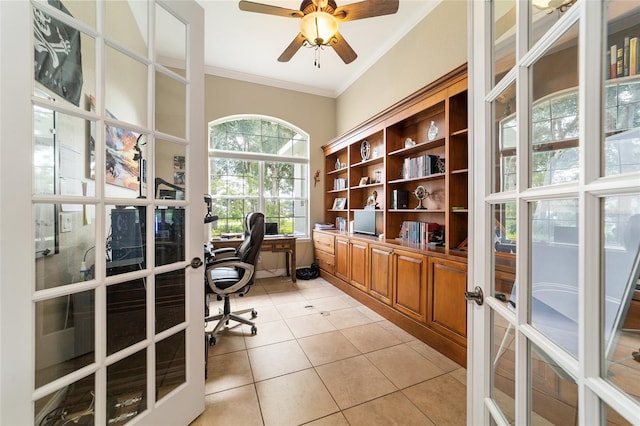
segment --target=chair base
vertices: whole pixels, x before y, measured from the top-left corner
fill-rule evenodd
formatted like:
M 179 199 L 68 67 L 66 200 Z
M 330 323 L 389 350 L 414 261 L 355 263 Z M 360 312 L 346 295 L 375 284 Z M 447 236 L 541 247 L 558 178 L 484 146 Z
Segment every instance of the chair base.
M 224 295 L 224 308 L 220 310 L 220 313 L 215 315 L 209 316 L 205 318 L 205 327 L 209 322 L 218 321 L 213 330 L 209 331 L 205 331 L 205 336 L 208 336 L 209 345 L 215 345 L 216 341 L 215 335 L 226 325 L 228 325 L 230 320 L 251 326 L 251 334 L 254 335 L 258 332 L 254 322 L 239 315 L 251 312 L 251 319 L 257 317 L 257 313 L 254 308 L 250 308 L 238 311 L 230 312 L 230 306 L 229 295 Z

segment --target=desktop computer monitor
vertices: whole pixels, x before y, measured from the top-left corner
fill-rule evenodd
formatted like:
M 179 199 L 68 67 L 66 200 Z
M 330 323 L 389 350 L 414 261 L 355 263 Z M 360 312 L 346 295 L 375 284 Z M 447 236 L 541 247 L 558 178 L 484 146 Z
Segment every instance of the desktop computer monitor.
M 142 230 L 139 210 L 135 208 L 116 208 L 111 210 L 111 259 L 108 266 L 124 266 L 144 263 L 144 253 L 142 239 Z

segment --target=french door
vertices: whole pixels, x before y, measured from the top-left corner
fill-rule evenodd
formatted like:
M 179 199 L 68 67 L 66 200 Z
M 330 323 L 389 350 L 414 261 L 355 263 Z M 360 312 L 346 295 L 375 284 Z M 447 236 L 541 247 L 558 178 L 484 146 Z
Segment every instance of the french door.
M 533 1 L 499 0 L 471 2 L 470 56 L 473 132 L 473 216 L 469 287 L 481 286 L 485 297 L 483 304 L 470 303 L 469 336 L 468 424 L 640 424 L 640 325 L 634 316 L 639 315 L 640 189 L 640 69 L 638 45 L 640 34 L 640 2 L 619 0 L 604 1 L 586 0 Z
M 0 196 L 1 382 L 0 423 L 50 425 L 73 424 L 118 425 L 133 421 L 145 424 L 187 424 L 204 409 L 203 271 L 192 258 L 202 258 L 204 229 L 203 220 L 206 167 L 204 123 L 203 12 L 195 1 L 167 1 L 36 0 L 0 2 L 1 92 Z

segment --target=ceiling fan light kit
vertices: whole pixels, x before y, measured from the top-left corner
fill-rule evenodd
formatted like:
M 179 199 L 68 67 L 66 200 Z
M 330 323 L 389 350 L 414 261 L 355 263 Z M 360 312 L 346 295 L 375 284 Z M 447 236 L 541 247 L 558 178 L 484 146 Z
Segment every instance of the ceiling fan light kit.
M 331 46 L 346 65 L 357 59 L 357 55 L 338 30 L 338 23 L 378 16 L 393 14 L 397 12 L 399 5 L 399 0 L 365 0 L 339 7 L 334 0 L 303 0 L 299 10 L 290 9 L 242 0 L 238 3 L 240 10 L 292 18 L 301 18 L 300 27 L 300 32 L 278 58 L 279 62 L 288 62 L 302 46 L 315 48 L 315 66 L 320 68 L 318 50 L 325 46 Z

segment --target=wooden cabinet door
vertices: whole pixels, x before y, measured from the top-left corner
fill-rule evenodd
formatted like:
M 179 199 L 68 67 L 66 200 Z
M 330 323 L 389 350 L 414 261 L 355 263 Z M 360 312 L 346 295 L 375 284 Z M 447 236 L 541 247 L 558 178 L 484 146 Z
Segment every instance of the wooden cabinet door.
M 355 287 L 365 292 L 368 292 L 368 276 L 369 268 L 368 247 L 367 243 L 356 241 L 352 241 L 349 246 L 350 256 L 350 276 L 351 280 L 350 283 Z
M 464 297 L 464 292 L 466 288 L 467 274 L 466 264 L 437 258 L 429 258 L 428 271 L 428 284 L 429 304 L 427 308 L 427 324 L 438 332 L 462 344 L 466 344 L 466 313 L 467 303 Z
M 427 260 L 426 256 L 394 249 L 393 260 L 393 307 L 399 311 L 419 321 L 425 321 L 426 317 L 426 276 Z
M 392 303 L 392 250 L 383 246 L 369 245 L 370 272 L 369 283 L 370 283 L 369 294 L 389 305 Z
M 350 280 L 349 274 L 350 270 L 349 239 L 337 238 L 335 240 L 335 275 L 348 283 Z

